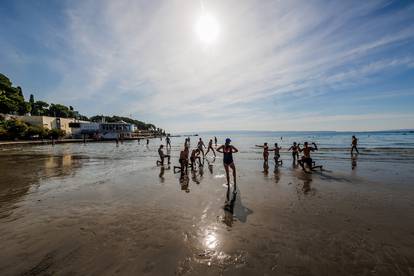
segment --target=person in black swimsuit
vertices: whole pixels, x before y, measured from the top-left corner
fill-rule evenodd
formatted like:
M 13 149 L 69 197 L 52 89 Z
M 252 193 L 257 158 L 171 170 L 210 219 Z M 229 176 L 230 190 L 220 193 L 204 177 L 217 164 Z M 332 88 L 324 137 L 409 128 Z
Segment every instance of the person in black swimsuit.
M 236 192 L 236 171 L 234 163 L 232 154 L 238 152 L 238 149 L 231 145 L 230 146 L 231 139 L 227 138 L 224 145 L 219 146 L 217 149 L 218 152 L 223 153 L 223 161 L 224 167 L 226 172 L 227 184 L 230 188 L 229 166 L 232 169 L 233 173 L 234 188 L 234 192 Z

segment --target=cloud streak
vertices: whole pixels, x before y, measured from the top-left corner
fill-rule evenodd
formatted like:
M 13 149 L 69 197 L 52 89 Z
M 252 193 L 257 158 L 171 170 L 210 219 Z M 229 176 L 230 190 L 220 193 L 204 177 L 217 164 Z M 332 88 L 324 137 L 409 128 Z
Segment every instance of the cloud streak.
M 414 62 L 413 47 L 408 46 L 414 42 L 414 5 L 408 5 L 403 8 L 391 8 L 390 1 L 332 1 L 204 1 L 205 8 L 216 17 L 220 25 L 220 36 L 216 44 L 206 46 L 200 42 L 194 32 L 194 25 L 201 10 L 199 1 L 70 1 L 65 8 L 66 23 L 65 40 L 69 57 L 62 58 L 57 69 L 62 77 L 59 84 L 48 97 L 74 103 L 89 114 L 104 113 L 132 114 L 138 118 L 147 119 L 165 128 L 174 130 L 209 129 L 226 129 L 229 125 L 242 127 L 246 129 L 273 129 L 294 130 L 298 122 L 285 123 L 278 128 L 270 119 L 257 124 L 261 117 L 279 118 L 275 108 L 284 109 L 280 97 L 290 97 L 290 104 L 297 103 L 299 110 L 282 117 L 288 122 L 291 116 L 303 117 L 315 107 L 307 105 L 305 99 L 315 99 L 322 95 L 331 95 L 340 90 L 359 89 L 364 85 L 374 84 L 386 74 L 392 75 L 412 70 Z M 331 129 L 335 129 L 335 120 L 343 121 L 353 115 L 326 114 L 333 120 L 324 119 Z M 371 117 L 361 114 L 361 121 L 369 122 Z M 399 119 L 390 113 L 390 119 Z M 409 112 L 403 116 L 413 116 Z

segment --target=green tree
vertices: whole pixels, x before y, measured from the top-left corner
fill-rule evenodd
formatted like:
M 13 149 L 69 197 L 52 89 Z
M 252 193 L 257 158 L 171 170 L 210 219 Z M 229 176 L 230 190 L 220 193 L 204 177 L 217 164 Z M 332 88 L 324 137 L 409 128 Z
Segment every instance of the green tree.
M 47 135 L 50 137 L 54 138 L 52 139 L 57 139 L 65 136 L 66 134 L 67 133 L 63 130 L 59 129 L 53 129 L 49 130 Z
M 10 114 L 14 114 L 16 113 L 22 115 L 26 114 L 30 110 L 29 105 L 25 102 L 22 90 L 20 87 L 13 87 L 11 81 L 4 75 L 0 73 L 0 113 Z
M 26 135 L 28 129 L 28 125 L 23 122 L 19 120 L 10 120 L 6 121 L 6 128 L 9 138 L 24 138 Z
M 39 138 L 44 138 L 48 136 L 48 130 L 41 126 L 28 126 L 27 132 L 26 133 L 26 137 L 29 138 L 33 138 L 37 136 Z
M 34 112 L 32 112 L 32 115 L 47 116 L 49 115 L 49 109 L 48 111 L 49 104 L 43 101 L 36 101 L 34 104 Z

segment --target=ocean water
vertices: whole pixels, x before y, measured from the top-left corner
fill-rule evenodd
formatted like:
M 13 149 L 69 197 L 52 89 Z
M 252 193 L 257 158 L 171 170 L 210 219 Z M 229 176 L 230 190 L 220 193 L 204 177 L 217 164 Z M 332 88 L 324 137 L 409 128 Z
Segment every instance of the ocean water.
M 346 160 L 350 159 L 350 152 L 352 137 L 354 134 L 358 139 L 358 146 L 360 153 L 358 156 L 359 161 L 374 161 L 411 163 L 414 159 L 414 131 L 360 132 L 284 132 L 258 131 L 231 131 L 229 132 L 203 132 L 199 134 L 206 144 L 210 138 L 216 136 L 218 140 L 218 144 L 223 143 L 227 137 L 232 138 L 232 144 L 240 150 L 240 158 L 250 159 L 255 157 L 257 153 L 261 154 L 261 149 L 254 145 L 261 145 L 266 141 L 271 148 L 277 142 L 279 147 L 282 147 L 281 152 L 282 159 L 290 159 L 291 155 L 287 151 L 294 141 L 302 144 L 306 141 L 310 143 L 315 142 L 319 149 L 311 155 L 317 159 L 334 160 Z M 198 137 L 192 137 L 191 140 L 194 145 Z

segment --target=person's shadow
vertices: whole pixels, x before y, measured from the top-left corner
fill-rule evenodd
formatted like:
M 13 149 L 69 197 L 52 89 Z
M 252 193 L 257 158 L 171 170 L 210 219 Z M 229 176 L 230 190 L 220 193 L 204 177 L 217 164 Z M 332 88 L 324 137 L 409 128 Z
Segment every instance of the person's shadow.
M 170 165 L 169 167 L 168 165 L 166 169 L 162 164 L 160 167 L 160 171 L 159 176 L 161 183 L 164 183 L 165 179 L 164 176 L 165 170 L 169 170 L 170 169 Z
M 229 197 L 230 192 L 230 188 L 228 188 L 226 195 L 226 199 L 224 207 L 224 216 L 223 221 L 227 226 L 232 227 L 234 221 L 238 220 L 239 221 L 245 223 L 247 220 L 247 216 L 253 213 L 253 211 L 247 207 L 243 206 L 240 193 L 240 189 L 237 193 L 235 190 L 232 194 L 231 200 Z
M 189 186 L 189 179 L 186 175 L 185 177 L 181 178 L 180 179 L 181 190 L 186 192 L 187 193 L 191 192 L 190 191 Z

